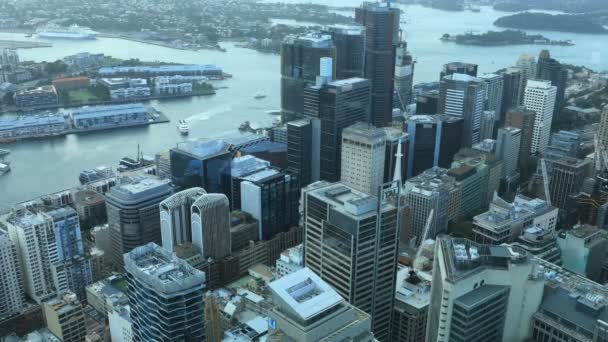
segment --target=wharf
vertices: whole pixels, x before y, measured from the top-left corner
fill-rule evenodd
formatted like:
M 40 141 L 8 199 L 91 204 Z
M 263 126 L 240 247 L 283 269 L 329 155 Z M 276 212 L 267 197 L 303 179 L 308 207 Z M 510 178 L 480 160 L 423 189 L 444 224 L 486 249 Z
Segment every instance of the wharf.
M 40 42 L 34 41 L 20 41 L 4 40 L 0 40 L 0 48 L 17 49 L 24 49 L 39 48 L 52 47 L 51 43 Z

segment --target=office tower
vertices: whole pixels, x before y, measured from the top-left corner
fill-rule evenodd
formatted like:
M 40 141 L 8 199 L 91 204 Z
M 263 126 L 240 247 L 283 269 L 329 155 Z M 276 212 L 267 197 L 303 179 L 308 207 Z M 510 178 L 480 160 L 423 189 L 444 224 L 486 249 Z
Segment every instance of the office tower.
M 121 267 L 123 263 L 123 254 L 128 252 L 134 248 L 150 242 L 162 243 L 159 203 L 171 195 L 172 191 L 168 180 L 161 180 L 149 177 L 134 178 L 132 182 L 118 185 L 107 193 L 106 201 L 112 246 L 110 253 L 112 261 L 116 267 Z
M 521 79 L 522 85 L 520 97 L 520 104 L 523 103 L 523 98 L 526 86 L 527 86 L 527 81 L 530 80 L 536 79 L 537 73 L 537 65 L 535 57 L 525 54 L 521 54 L 516 63 L 516 67 L 521 71 L 522 75 Z
M 535 227 L 531 227 L 523 230 L 521 235 L 518 236 L 516 241 L 512 243 L 512 245 L 523 249 L 531 255 L 533 255 L 541 259 L 556 265 L 561 266 L 562 264 L 561 251 L 556 241 L 557 232 Z M 557 209 L 555 209 L 555 214 L 557 218 Z
M 515 176 L 518 172 L 518 167 L 519 155 L 522 137 L 522 130 L 514 127 L 507 126 L 499 129 L 498 132 L 496 150 L 496 157 L 503 161 L 503 169 L 502 174 L 504 178 L 508 179 Z
M 205 273 L 193 268 L 170 252 L 153 243 L 136 248 L 124 255 L 124 262 L 127 275 L 128 293 L 134 342 L 153 341 L 205 341 L 204 320 L 204 303 Z
M 398 223 L 399 202 L 392 199 L 399 198 L 384 192 L 381 196 L 382 202 L 378 203 L 378 198 L 358 191 L 341 183 L 318 182 L 303 190 L 302 196 L 305 233 L 305 265 L 318 275 L 339 293 L 345 299 L 351 304 L 371 315 L 374 334 L 379 341 L 387 341 L 393 307 L 398 239 L 397 235 Z
M 365 49 L 365 31 L 363 27 L 359 26 L 330 26 L 325 29 L 324 33 L 330 35 L 335 46 L 336 51 L 335 68 L 336 79 L 338 80 L 365 76 L 364 75 Z
M 444 65 L 440 74 L 440 81 L 444 79 L 445 76 L 456 74 L 463 74 L 468 75 L 472 77 L 477 77 L 478 65 L 469 63 L 455 62 L 444 64 Z
M 85 337 L 87 333 L 87 329 L 85 321 L 84 311 L 82 305 L 78 300 L 76 294 L 67 292 L 58 297 L 44 302 L 43 307 L 44 318 L 48 329 L 62 342 L 80 342 L 85 341 Z
M 330 35 L 315 33 L 295 37 L 293 36 L 287 37 L 281 46 L 281 101 L 282 121 L 286 122 L 298 119 L 303 115 L 304 107 L 303 97 L 304 89 L 308 86 L 314 84 L 319 73 L 320 65 L 320 59 L 323 57 L 330 57 L 335 60 L 336 58 L 336 49 Z
M 210 258 L 218 260 L 231 254 L 230 230 L 230 208 L 228 198 L 222 194 L 204 194 L 196 199 L 191 208 L 192 230 L 192 243 L 196 250 L 200 254 L 205 258 Z
M 76 209 L 80 222 L 81 228 L 87 230 L 105 223 L 107 219 L 106 207 L 105 202 L 105 197 L 101 194 L 93 190 L 80 190 L 74 193 L 74 208 Z
M 299 186 L 302 187 L 306 186 L 313 181 L 312 167 L 313 165 L 312 154 L 313 148 L 312 144 L 313 136 L 313 122 L 309 119 L 301 119 L 303 120 L 292 121 L 287 124 L 288 136 L 288 165 L 287 170 L 296 176 L 299 182 Z
M 170 150 L 172 181 L 175 185 L 183 190 L 195 187 L 203 188 L 209 193 L 221 193 L 229 195 L 230 191 L 230 177 L 232 153 L 229 149 L 230 145 L 222 140 L 212 140 L 210 141 L 188 141 L 178 143 L 176 148 Z
M 313 150 L 311 159 L 313 162 L 312 181 L 323 180 L 334 182 L 339 180 L 341 172 L 341 155 L 342 133 L 345 128 L 359 122 L 368 122 L 370 117 L 370 80 L 359 78 L 352 78 L 320 84 L 304 89 L 304 116 L 313 122 L 312 129 Z
M 511 67 L 502 72 L 503 82 L 502 104 L 499 117 L 502 123 L 504 122 L 506 113 L 510 110 L 518 107 L 521 103 L 521 98 L 524 91 L 522 69 Z
M 536 76 L 537 79 L 551 81 L 551 84 L 556 87 L 555 114 L 565 106 L 565 92 L 567 84 L 568 72 L 561 64 L 561 63 L 551 57 L 548 50 L 542 50 L 539 56 L 537 65 Z
M 488 167 L 482 158 L 470 159 L 463 161 L 455 161 L 452 167 L 448 171 L 448 175 L 454 178 L 460 185 L 461 200 L 460 201 L 460 211 L 458 221 L 466 220 L 481 210 L 485 209 L 487 202 L 487 193 L 489 177 Z
M 556 232 L 556 226 L 558 213 L 558 209 L 550 205 L 544 200 L 528 198 L 522 195 L 517 195 L 511 204 L 496 195 L 495 194 L 488 211 L 474 217 L 473 222 L 473 232 L 474 240 L 479 243 L 498 245 L 505 243 L 512 243 L 527 229 L 532 228 L 552 233 Z
M 557 243 L 562 254 L 562 267 L 567 270 L 599 283 L 602 281 L 601 277 L 603 265 L 605 261 L 605 252 L 608 248 L 608 236 L 605 231 L 593 225 L 586 225 L 580 224 L 558 235 L 557 239 Z
M 496 119 L 497 113 L 493 111 L 483 111 L 481 119 L 480 130 L 480 142 L 485 140 L 494 138 L 494 127 L 496 123 Z
M 450 341 L 500 341 L 504 342 L 523 341 L 529 336 L 530 322 L 540 304 L 543 292 L 544 282 L 542 278 L 532 276 L 536 264 L 523 249 L 506 246 L 491 246 L 478 244 L 469 240 L 446 237 L 437 239 L 427 329 L 427 341 L 445 342 Z
M 598 143 L 601 145 L 599 146 L 605 150 L 608 150 L 608 105 L 605 105 L 602 112 L 598 129 Z
M 286 232 L 298 223 L 298 212 L 299 190 L 298 182 L 297 178 L 287 172 L 283 172 L 273 168 L 269 168 L 257 172 L 243 178 L 241 184 L 241 206 L 242 210 L 251 214 L 259 222 L 258 231 L 258 238 L 261 240 L 268 240 L 272 238 L 277 234 L 281 232 Z
M 502 120 L 501 113 L 503 99 L 504 79 L 502 75 L 492 74 L 485 74 L 479 77 L 485 84 L 485 109 L 490 111 L 494 111 L 496 114 L 495 120 L 498 121 Z
M 408 179 L 405 184 L 404 191 L 406 202 L 410 207 L 413 215 L 410 236 L 415 237 L 417 246 L 427 238 L 431 239 L 439 234 L 447 232 L 448 222 L 454 220 L 460 216 L 460 203 L 461 193 L 460 186 L 453 177 L 449 176 L 447 170 L 436 167 L 430 169 L 415 177 Z M 435 211 L 434 212 L 427 237 L 422 236 L 431 210 Z
M 556 98 L 556 87 L 551 85 L 551 81 L 546 81 L 528 80 L 524 97 L 524 105 L 527 110 L 536 112 L 535 121 L 530 154 L 542 153 L 549 142 L 552 121 Z
M 3 275 L 0 278 L 0 287 L 2 290 L 0 293 L 0 322 L 6 319 L 19 314 L 24 310 L 25 300 L 23 284 L 23 279 L 19 262 L 16 245 L 9 237 L 7 233 L 0 231 L 0 267 L 3 271 Z
M 573 194 L 578 193 L 583 182 L 589 171 L 592 166 L 589 160 L 582 160 L 570 157 L 564 157 L 552 163 L 553 165 L 553 169 L 549 187 L 551 198 L 551 203 L 558 208 L 563 210 L 567 209 L 567 205 L 568 197 Z
M 463 74 L 453 74 L 442 78 L 440 85 L 440 95 L 438 112 L 463 118 L 464 123 L 462 147 L 470 147 L 480 141 L 480 133 L 481 119 L 485 103 L 485 90 L 483 81 L 475 77 Z
M 421 94 L 416 97 L 416 114 L 420 115 L 424 115 L 437 114 L 438 112 L 439 92 L 435 90 L 427 92 Z
M 391 8 L 389 4 L 385 5 L 367 2 L 360 7 L 355 9 L 355 21 L 359 24 L 364 26 L 366 31 L 365 46 L 365 69 L 364 78 L 371 80 L 371 123 L 378 127 L 388 126 L 392 121 L 393 98 L 394 84 L 396 47 L 399 37 L 400 10 L 396 8 Z
M 188 242 L 192 242 L 192 225 L 191 209 L 193 204 L 202 196 L 206 194 L 205 190 L 201 188 L 193 188 L 181 191 L 167 198 L 160 203 L 160 219 L 161 231 L 162 247 L 173 253 L 177 245 Z
M 407 174 L 408 168 L 407 164 L 408 160 L 407 155 L 409 151 L 409 136 L 402 129 L 391 127 L 385 128 L 386 144 L 385 152 L 384 175 L 384 183 L 390 182 L 397 179 L 401 181 L 407 179 Z
M 269 312 L 272 320 L 269 340 L 276 341 L 313 342 L 321 341 L 328 342 L 337 342 L 351 340 L 366 342 L 371 342 L 375 340 L 371 330 L 371 316 L 356 307 L 348 303 L 327 283 L 309 269 L 305 268 L 269 283 L 273 301 L 277 305 Z
M 405 41 L 401 41 L 397 46 L 396 53 L 395 80 L 395 91 L 396 95 L 394 99 L 394 108 L 399 108 L 403 111 L 405 111 L 407 106 L 414 102 L 413 93 L 413 85 L 415 61 L 414 61 L 412 56 L 407 49 L 407 44 Z
M 559 130 L 561 131 L 551 134 L 550 144 L 545 149 L 543 156 L 544 157 L 547 170 L 549 176 L 552 176 L 554 162 L 564 157 L 568 157 L 577 158 L 580 154 L 582 147 L 585 143 L 583 135 L 576 132 L 574 132 Z M 538 175 L 542 174 L 542 171 L 539 165 L 537 172 Z
M 415 115 L 407 118 L 406 125 L 406 130 L 409 140 L 409 150 L 406 155 L 408 159 L 407 179 L 416 176 L 428 169 L 435 166 L 448 167 L 451 165 L 454 156 L 460 148 L 462 140 L 463 119 L 457 117 L 445 115 Z
M 507 112 L 505 123 L 505 126 L 509 126 L 521 129 L 522 133 L 519 155 L 519 167 L 521 171 L 527 172 L 528 163 L 531 152 L 532 141 L 534 134 L 534 128 L 536 112 L 528 110 L 524 107 L 518 107 L 512 109 Z M 527 173 L 526 175 L 523 177 L 527 178 Z
M 241 188 L 240 184 L 243 178 L 257 172 L 271 167 L 271 163 L 266 160 L 249 155 L 234 158 L 232 162 L 231 179 L 232 177 L 231 186 L 231 210 L 241 210 Z
M 342 139 L 342 156 L 341 181 L 345 184 L 359 191 L 372 195 L 377 195 L 379 188 L 384 182 L 385 149 L 386 143 L 386 138 L 384 130 L 362 122 L 353 125 L 343 130 Z
M 431 275 L 425 272 L 417 272 L 412 269 L 404 266 L 397 271 L 397 284 L 395 296 L 395 303 L 391 331 L 391 341 L 412 342 L 425 341 L 426 331 L 426 324 L 430 297 L 431 279 Z

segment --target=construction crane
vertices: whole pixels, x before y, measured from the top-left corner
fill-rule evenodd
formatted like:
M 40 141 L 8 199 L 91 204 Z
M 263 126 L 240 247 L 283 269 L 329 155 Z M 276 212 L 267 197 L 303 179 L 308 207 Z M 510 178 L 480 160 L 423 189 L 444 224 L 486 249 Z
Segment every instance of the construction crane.
M 542 174 L 543 178 L 543 182 L 546 200 L 548 205 L 551 206 L 551 202 L 549 188 L 549 181 L 548 176 L 545 159 L 544 158 L 544 157 L 540 159 L 541 165 Z

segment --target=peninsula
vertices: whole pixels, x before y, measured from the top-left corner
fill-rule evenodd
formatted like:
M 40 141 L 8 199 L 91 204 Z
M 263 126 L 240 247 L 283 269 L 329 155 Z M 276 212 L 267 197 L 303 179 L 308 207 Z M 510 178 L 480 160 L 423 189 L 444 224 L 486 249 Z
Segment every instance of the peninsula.
M 554 15 L 543 13 L 538 13 L 525 12 L 499 18 L 494 23 L 495 26 L 509 28 L 531 30 L 559 31 L 564 32 L 582 33 L 603 34 L 608 33 L 608 30 L 598 21 L 602 19 L 599 14 L 563 15 Z
M 551 45 L 570 46 L 575 45 L 570 41 L 560 41 L 552 40 L 539 34 L 529 35 L 523 31 L 515 30 L 505 30 L 501 31 L 490 31 L 480 34 L 475 34 L 471 32 L 456 35 L 444 34 L 440 39 L 447 42 L 453 42 L 457 44 L 466 45 L 491 46 L 522 45 L 534 44 L 537 45 Z

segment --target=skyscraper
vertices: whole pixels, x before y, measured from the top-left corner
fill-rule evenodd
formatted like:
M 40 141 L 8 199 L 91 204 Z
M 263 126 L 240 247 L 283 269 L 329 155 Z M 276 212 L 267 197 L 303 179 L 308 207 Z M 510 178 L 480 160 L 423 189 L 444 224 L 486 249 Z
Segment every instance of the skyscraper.
M 516 67 L 521 71 L 521 83 L 520 104 L 523 103 L 523 99 L 526 86 L 528 80 L 536 79 L 537 73 L 537 65 L 535 57 L 525 54 L 521 54 L 516 63 Z
M 395 80 L 395 89 L 394 108 L 399 108 L 403 111 L 405 111 L 406 107 L 414 102 L 413 93 L 413 84 L 415 63 L 412 56 L 407 49 L 407 44 L 405 41 L 401 41 L 397 46 L 396 53 Z
M 550 52 L 547 50 L 542 50 L 539 55 L 536 73 L 536 78 L 538 79 L 551 81 L 551 84 L 556 87 L 556 102 L 554 111 L 556 113 L 563 108 L 565 101 L 565 92 L 567 84 L 568 72 L 559 62 L 550 56 Z
M 78 342 L 85 341 L 85 337 L 87 332 L 83 307 L 77 296 L 73 293 L 64 293 L 44 303 L 42 307 L 43 309 L 45 321 L 49 330 L 62 342 Z
M 191 210 L 192 204 L 207 192 L 201 188 L 191 188 L 177 193 L 160 202 L 160 219 L 161 229 L 162 247 L 172 252 L 174 251 L 176 246 L 188 242 L 192 242 L 192 225 Z
M 3 320 L 19 314 L 24 310 L 25 300 L 22 275 L 15 242 L 11 241 L 7 233 L 0 231 L 0 267 L 3 271 L 3 274 L 0 278 L 0 287 L 2 290 L 0 293 L 0 320 Z
M 602 112 L 599 126 L 598 131 L 598 142 L 603 149 L 608 150 L 608 105 L 605 105 Z
M 414 177 L 432 167 L 437 166 L 446 168 L 451 165 L 454 156 L 460 148 L 462 140 L 463 120 L 462 118 L 446 115 L 415 115 L 407 118 L 406 125 L 409 141 L 409 149 L 406 154 L 408 159 L 407 166 L 408 166 L 407 175 L 408 178 Z
M 388 341 L 394 296 L 397 253 L 399 204 L 395 196 L 381 195 L 382 203 L 377 197 L 368 195 L 340 183 L 317 182 L 303 190 L 303 201 L 305 236 L 305 265 L 318 275 L 339 293 L 345 299 L 351 304 L 372 316 L 372 329 L 376 338 L 381 341 Z
M 342 139 L 342 157 L 341 182 L 359 191 L 372 195 L 377 195 L 379 188 L 384 182 L 385 149 L 386 139 L 384 130 L 362 122 L 353 125 L 343 130 Z
M 320 58 L 325 57 L 330 57 L 335 60 L 336 56 L 336 49 L 330 35 L 318 33 L 314 33 L 296 37 L 292 36 L 286 38 L 281 47 L 281 108 L 283 121 L 286 122 L 298 119 L 302 117 L 304 109 L 303 92 L 307 86 L 315 83 L 316 78 L 319 74 L 320 66 Z
M 287 123 L 288 145 L 288 157 L 287 155 L 288 165 L 287 170 L 296 176 L 299 182 L 299 186 L 302 187 L 306 186 L 311 183 L 313 179 L 312 170 L 313 162 L 312 158 L 313 148 L 312 144 L 313 136 L 313 122 L 309 119 L 302 119 L 300 120 L 292 121 Z
M 365 76 L 364 75 L 365 49 L 365 29 L 360 26 L 330 26 L 323 32 L 330 35 L 336 48 L 335 71 L 336 78 L 338 80 Z
M 518 165 L 522 134 L 522 130 L 514 127 L 507 126 L 498 130 L 496 149 L 496 157 L 503 161 L 503 169 L 502 174 L 505 179 L 509 179 L 516 176 L 518 172 Z
M 218 260 L 231 254 L 230 228 L 230 205 L 227 197 L 222 194 L 204 194 L 198 197 L 191 207 L 192 212 L 191 216 L 192 220 L 192 243 L 197 252 L 205 258 L 210 258 Z
M 552 121 L 556 99 L 556 87 L 551 85 L 551 81 L 546 81 L 528 80 L 524 97 L 524 105 L 527 110 L 535 111 L 535 122 L 530 151 L 531 154 L 542 153 L 549 142 Z
M 481 118 L 485 104 L 485 89 L 483 81 L 480 79 L 469 75 L 456 73 L 445 77 L 441 80 L 440 87 L 440 95 L 438 112 L 463 118 L 464 123 L 462 147 L 470 147 L 480 141 Z
M 358 78 L 347 79 L 318 84 L 304 89 L 304 115 L 312 121 L 312 135 L 313 147 L 311 160 L 313 164 L 312 181 L 323 180 L 333 182 L 339 180 L 341 172 L 341 155 L 342 133 L 345 128 L 359 122 L 368 122 L 370 117 L 370 84 L 369 80 Z
M 499 114 L 492 110 L 487 110 L 482 113 L 480 129 L 480 142 L 485 140 L 494 138 L 494 129 L 496 122 L 495 118 Z
M 171 195 L 172 191 L 168 180 L 161 180 L 150 177 L 141 177 L 114 187 L 106 196 L 106 201 L 108 216 L 108 222 L 111 230 L 112 248 L 111 255 L 113 263 L 117 267 L 122 266 L 123 254 L 128 252 L 134 248 L 150 242 L 162 243 L 159 203 Z
M 204 303 L 205 273 L 192 268 L 187 262 L 180 259 L 170 252 L 153 243 L 150 243 L 136 248 L 124 255 L 124 262 L 127 275 L 128 295 L 134 342 L 155 341 L 201 341 L 205 340 L 204 321 Z
M 456 74 L 463 74 L 468 75 L 472 77 L 477 77 L 478 65 L 469 63 L 457 62 L 453 62 L 444 65 L 440 74 L 440 80 L 443 80 L 445 76 Z
M 501 121 L 503 118 L 500 116 L 502 107 L 503 97 L 504 79 L 502 75 L 492 74 L 485 74 L 479 77 L 485 84 L 485 110 L 492 111 L 496 112 L 495 121 Z
M 438 113 L 439 93 L 436 89 L 432 91 L 426 92 L 421 94 L 416 97 L 416 114 L 421 115 L 430 115 Z
M 508 111 L 506 117 L 505 125 L 521 129 L 522 131 L 522 135 L 519 154 L 519 163 L 520 171 L 527 172 L 527 167 L 531 151 L 532 141 L 534 134 L 534 128 L 536 112 L 528 110 L 524 107 L 517 107 Z M 527 178 L 527 173 L 522 177 Z
M 364 77 L 371 81 L 371 123 L 378 127 L 383 127 L 392 122 L 393 97 L 394 85 L 396 47 L 399 37 L 400 9 L 377 3 L 366 2 L 360 7 L 355 9 L 355 21 L 366 28 L 365 51 L 365 72 Z
M 502 123 L 504 122 L 506 113 L 511 109 L 517 107 L 521 104 L 524 88 L 523 84 L 524 82 L 522 73 L 522 69 L 512 67 L 507 69 L 502 73 L 503 79 L 503 87 L 502 104 L 499 117 Z
M 584 180 L 588 173 L 591 166 L 589 160 L 582 160 L 570 157 L 564 157 L 559 160 L 553 162 L 553 167 L 551 179 L 549 186 L 551 197 L 551 203 L 556 207 L 562 210 L 567 209 L 567 201 L 569 196 L 578 192 Z

